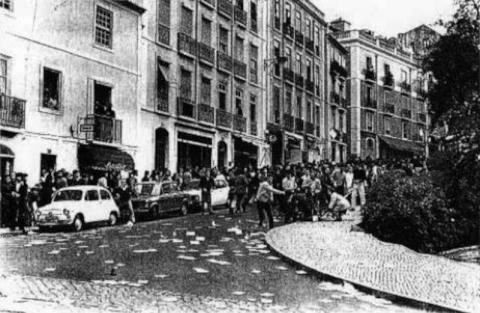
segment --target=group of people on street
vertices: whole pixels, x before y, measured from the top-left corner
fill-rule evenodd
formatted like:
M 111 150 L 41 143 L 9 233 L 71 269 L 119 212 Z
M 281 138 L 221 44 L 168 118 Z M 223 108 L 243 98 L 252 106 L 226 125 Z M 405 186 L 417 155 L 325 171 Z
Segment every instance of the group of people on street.
M 241 167 L 231 164 L 226 168 L 180 168 L 178 172 L 173 174 L 167 169 L 146 171 L 140 181 L 137 176 L 137 170 L 127 174 L 114 170 L 97 173 L 82 173 L 78 170 L 68 172 L 64 170 L 44 169 L 41 173 L 40 182 L 30 189 L 27 183 L 27 174 L 13 173 L 3 178 L 1 186 L 2 206 L 2 227 L 19 228 L 24 232 L 32 224 L 34 212 L 37 208 L 50 203 L 54 192 L 64 187 L 83 185 L 98 185 L 110 190 L 121 210 L 127 212 L 129 224 L 136 222 L 131 200 L 136 194 L 136 186 L 138 182 L 158 182 L 169 181 L 180 190 L 190 189 L 190 181 L 198 179 L 203 201 L 202 206 L 206 213 L 214 214 L 211 202 L 211 192 L 215 187 L 215 181 L 220 179 L 228 182 L 229 188 L 228 205 L 231 215 L 246 212 L 248 206 L 256 204 L 260 226 L 267 222 L 270 228 L 273 224 L 272 209 L 277 209 L 284 217 L 285 223 L 296 221 L 298 218 L 313 217 L 338 220 L 350 209 L 357 209 L 366 204 L 366 189 L 383 173 L 392 169 L 402 169 L 408 175 L 415 175 L 426 170 L 425 160 L 419 157 L 409 159 L 384 161 L 380 160 L 363 160 L 356 158 L 342 164 L 326 161 L 311 163 L 287 164 L 279 166 L 258 168 L 251 166 Z

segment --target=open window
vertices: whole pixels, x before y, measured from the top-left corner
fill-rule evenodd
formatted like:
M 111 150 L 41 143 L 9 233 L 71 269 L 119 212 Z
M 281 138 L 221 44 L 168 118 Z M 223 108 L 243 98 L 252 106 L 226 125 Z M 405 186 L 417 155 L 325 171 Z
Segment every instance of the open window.
M 42 107 L 53 110 L 57 110 L 57 111 L 61 109 L 61 72 L 48 68 L 43 68 L 43 79 L 42 102 Z

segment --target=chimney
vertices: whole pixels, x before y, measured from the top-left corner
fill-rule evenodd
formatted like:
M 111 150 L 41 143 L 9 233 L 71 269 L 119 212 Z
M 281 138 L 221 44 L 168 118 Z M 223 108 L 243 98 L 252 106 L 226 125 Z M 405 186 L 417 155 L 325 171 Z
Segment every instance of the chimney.
M 335 20 L 330 22 L 330 26 L 334 32 L 342 32 L 349 31 L 351 26 L 351 23 L 341 18 Z

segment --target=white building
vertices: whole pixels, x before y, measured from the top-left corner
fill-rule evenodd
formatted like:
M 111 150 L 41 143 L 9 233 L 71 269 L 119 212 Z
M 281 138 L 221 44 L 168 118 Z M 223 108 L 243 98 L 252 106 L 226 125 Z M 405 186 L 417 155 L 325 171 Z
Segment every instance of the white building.
M 71 1 L 37 0 L 0 0 L 0 91 L 1 95 L 0 110 L 0 150 L 1 174 L 8 174 L 12 171 L 28 173 L 30 183 L 37 183 L 42 169 L 53 168 L 71 170 L 78 168 L 96 170 L 107 168 L 132 168 L 139 146 L 137 129 L 139 119 L 138 100 L 138 83 L 140 75 L 139 38 L 143 8 L 134 1 L 94 0 Z

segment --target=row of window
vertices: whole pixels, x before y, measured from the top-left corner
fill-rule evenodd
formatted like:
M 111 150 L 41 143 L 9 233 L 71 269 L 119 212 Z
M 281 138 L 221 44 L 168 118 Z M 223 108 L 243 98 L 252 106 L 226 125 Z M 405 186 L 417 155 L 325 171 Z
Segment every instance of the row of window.
M 405 121 L 401 121 L 401 129 L 402 139 L 410 139 L 412 136 L 411 122 Z M 365 120 L 366 130 L 370 132 L 374 132 L 374 120 L 375 116 L 373 112 L 365 112 Z M 393 118 L 389 116 L 383 116 L 383 120 L 384 134 L 389 135 L 393 135 L 392 125 L 393 123 Z M 418 135 L 424 139 L 425 135 L 425 127 L 421 125 L 417 125 L 419 133 Z
M 284 113 L 293 116 L 302 120 L 305 116 L 305 121 L 314 123 L 318 125 L 320 124 L 320 107 L 316 105 L 313 112 L 312 100 L 307 99 L 305 115 L 303 110 L 303 98 L 301 93 L 297 93 L 294 104 L 293 90 L 285 89 L 284 106 Z M 280 105 L 281 101 L 281 90 L 278 86 L 274 86 L 273 91 L 273 110 L 275 122 L 279 124 L 282 117 Z
M 362 105 L 369 107 L 374 106 L 372 107 L 377 107 L 377 100 L 378 96 L 376 91 L 376 87 L 374 85 L 366 84 L 362 84 L 361 89 L 361 95 Z M 403 108 L 407 108 L 412 106 L 416 106 L 419 111 L 421 112 L 425 111 L 425 104 L 422 102 L 415 99 L 411 99 L 409 96 L 401 94 L 400 99 L 400 103 Z M 383 99 L 385 104 L 390 104 L 394 105 L 398 103 L 395 96 L 394 92 L 389 91 L 385 90 L 383 94 Z
M 158 109 L 162 111 L 168 111 L 169 88 L 168 69 L 168 65 L 159 60 L 157 90 L 159 105 Z M 180 82 L 179 91 L 181 96 L 189 100 L 193 100 L 193 73 L 185 68 L 180 68 Z M 200 82 L 200 103 L 207 105 L 212 106 L 212 80 L 206 76 L 202 76 Z M 227 111 L 228 105 L 228 101 L 227 97 L 228 93 L 228 82 L 219 82 L 217 86 L 218 106 L 219 109 Z M 236 86 L 235 91 L 235 106 L 232 110 L 233 113 L 240 116 L 244 116 L 244 89 Z M 249 117 L 251 121 L 256 121 L 257 117 L 257 100 L 258 96 L 254 93 L 249 93 L 249 104 L 250 108 L 249 113 Z

